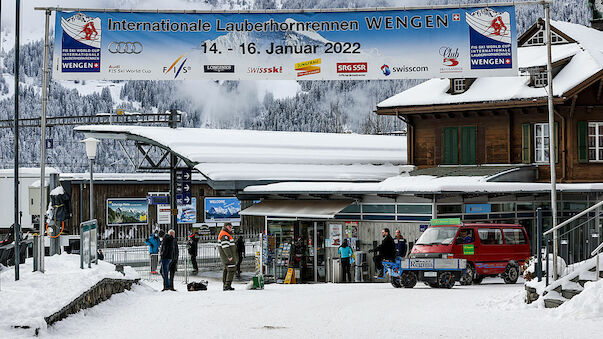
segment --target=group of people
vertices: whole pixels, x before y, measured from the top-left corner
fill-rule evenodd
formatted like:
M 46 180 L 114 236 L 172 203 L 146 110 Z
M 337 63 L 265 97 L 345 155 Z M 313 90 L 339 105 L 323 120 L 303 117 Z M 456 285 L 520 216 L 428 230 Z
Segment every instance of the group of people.
M 375 267 L 378 273 L 377 277 L 382 279 L 384 272 L 382 263 L 384 260 L 389 261 L 394 261 L 396 257 L 405 257 L 407 252 L 407 244 L 406 240 L 401 234 L 400 230 L 396 230 L 395 234 L 395 238 L 392 238 L 389 228 L 385 228 L 381 230 L 382 240 L 381 244 L 374 249 L 368 250 L 376 253 L 373 258 L 375 265 Z M 341 261 L 341 282 L 352 282 L 352 278 L 350 269 L 351 267 L 353 251 L 348 242 L 345 238 L 342 244 L 337 251 Z
M 149 247 L 149 251 L 151 259 L 151 274 L 158 274 L 157 267 L 160 259 L 160 272 L 163 279 L 163 291 L 170 290 L 175 291 L 173 282 L 175 273 L 177 271 L 179 252 L 177 239 L 173 228 L 166 233 L 162 230 L 155 230 L 145 242 Z M 221 260 L 224 266 L 223 277 L 223 290 L 234 290 L 232 283 L 234 276 L 240 277 L 242 261 L 245 256 L 245 242 L 241 235 L 235 243 L 232 224 L 226 223 L 222 229 L 218 237 L 219 244 L 218 249 Z M 200 238 L 200 234 L 198 229 L 193 229 L 193 232 L 188 236 L 187 245 L 193 269 L 192 274 L 196 275 L 198 271 L 197 254 L 198 256 L 198 245 Z

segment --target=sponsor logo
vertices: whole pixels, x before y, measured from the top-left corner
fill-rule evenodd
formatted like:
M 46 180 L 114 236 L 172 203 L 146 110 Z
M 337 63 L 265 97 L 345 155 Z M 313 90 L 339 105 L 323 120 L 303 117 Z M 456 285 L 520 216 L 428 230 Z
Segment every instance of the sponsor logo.
M 297 71 L 297 77 L 300 77 L 308 75 L 316 74 L 321 72 L 321 70 L 320 66 L 316 66 L 321 64 L 321 58 L 302 62 L 298 63 L 295 64 L 295 71 Z
M 342 74 L 350 74 L 367 73 L 368 69 L 368 66 L 366 62 L 349 62 L 347 63 L 337 63 L 337 73 Z
M 108 68 L 108 73 L 113 74 L 123 74 L 127 73 L 132 74 L 150 74 L 151 70 L 150 69 L 138 68 L 122 68 L 121 65 L 109 65 Z
M 389 76 L 391 73 L 389 66 L 386 64 L 385 64 L 381 66 L 381 70 L 385 76 Z
M 235 65 L 204 65 L 204 73 L 234 73 L 235 69 Z
M 187 59 L 185 56 L 187 54 L 183 54 L 174 61 L 169 67 L 165 66 L 163 68 L 163 73 L 167 75 L 167 74 L 172 73 L 174 74 L 174 79 L 175 79 L 181 74 L 187 73 L 187 72 L 191 70 L 191 66 L 185 66 Z
M 470 65 L 471 69 L 512 69 L 512 60 L 511 18 L 509 12 L 498 12 L 491 8 L 482 8 L 466 15 L 465 18 L 469 26 L 470 54 Z
M 247 73 L 258 74 L 267 74 L 282 73 L 283 71 L 283 67 L 281 66 L 271 66 L 269 67 L 260 66 L 256 67 L 248 67 L 247 69 Z
M 135 42 L 127 42 L 119 41 L 121 42 L 112 41 L 108 47 L 108 51 L 113 54 L 139 54 L 143 51 L 143 47 L 142 43 L 137 41 Z
M 458 48 L 454 49 L 450 47 L 444 46 L 442 46 L 439 51 L 440 56 L 442 56 L 443 60 L 443 62 L 442 60 L 443 65 L 450 67 L 454 67 L 458 65 L 459 63 L 458 59 L 459 57 L 459 53 Z
M 61 43 L 61 64 L 63 72 L 100 72 L 101 50 L 100 51 L 101 41 L 101 21 L 100 17 L 92 17 L 80 12 L 79 12 L 67 18 L 63 17 L 61 19 L 62 38 Z

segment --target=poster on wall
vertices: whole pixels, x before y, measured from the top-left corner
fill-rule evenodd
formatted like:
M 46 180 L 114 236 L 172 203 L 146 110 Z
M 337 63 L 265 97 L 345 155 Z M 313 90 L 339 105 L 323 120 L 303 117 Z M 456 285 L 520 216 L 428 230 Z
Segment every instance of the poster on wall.
M 329 226 L 331 243 L 331 247 L 339 247 L 342 243 L 342 237 L 343 225 L 341 224 L 330 224 Z
M 107 206 L 106 219 L 107 225 L 111 226 L 128 225 L 147 224 L 148 206 L 147 198 L 117 198 L 111 199 L 111 198 L 107 200 Z
M 456 78 L 517 75 L 517 38 L 514 6 L 494 6 L 489 7 L 410 9 L 303 11 L 260 11 L 241 13 L 234 11 L 194 13 L 75 11 L 56 11 L 53 63 L 53 78 L 64 80 L 194 80 L 203 79 L 226 80 L 353 80 Z
M 239 200 L 235 197 L 206 197 L 205 199 L 204 208 L 205 222 L 229 222 L 234 221 L 239 222 L 240 218 L 239 214 L 241 210 L 241 205 Z
M 177 219 L 177 223 L 197 223 L 197 217 L 196 198 L 193 196 L 191 204 L 185 205 L 177 205 L 178 212 Z M 162 205 L 157 205 L 157 224 L 170 224 L 170 205 L 160 204 Z

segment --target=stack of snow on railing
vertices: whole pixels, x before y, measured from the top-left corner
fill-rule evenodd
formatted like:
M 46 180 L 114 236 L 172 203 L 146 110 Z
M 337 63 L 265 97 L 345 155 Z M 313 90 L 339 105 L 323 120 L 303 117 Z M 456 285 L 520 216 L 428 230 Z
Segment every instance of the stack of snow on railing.
M 596 256 L 583 262 L 572 265 L 573 270 L 564 276 L 553 282 L 548 286 L 545 286 L 544 276 L 541 282 L 534 280 L 525 283 L 528 296 L 536 294 L 543 297 L 537 302 L 546 308 L 555 308 L 565 304 L 571 299 L 587 290 L 595 291 L 593 297 L 598 300 L 601 305 L 600 310 L 603 311 L 603 293 L 603 280 L 599 280 L 603 277 L 603 264 L 599 268 L 599 272 L 597 272 Z M 525 300 L 529 303 L 537 298 L 529 297 Z M 575 308 L 579 306 L 574 301 L 571 306 Z M 599 254 L 599 259 L 602 263 L 603 254 Z M 586 300 L 584 296 L 577 300 Z
M 129 267 L 123 267 L 123 274 L 115 270 L 115 266 L 103 261 L 99 261 L 98 265 L 92 264 L 92 268 L 80 269 L 80 257 L 76 255 L 63 254 L 45 258 L 45 267 L 46 273 L 32 272 L 33 261 L 29 258 L 20 268 L 20 281 L 14 281 L 13 270 L 6 270 L 1 274 L 0 301 L 0 333 L 8 333 L 16 328 L 32 329 L 36 332 L 47 327 L 46 318 L 58 312 L 103 280 L 110 279 L 116 281 L 136 281 L 140 278 L 137 273 Z

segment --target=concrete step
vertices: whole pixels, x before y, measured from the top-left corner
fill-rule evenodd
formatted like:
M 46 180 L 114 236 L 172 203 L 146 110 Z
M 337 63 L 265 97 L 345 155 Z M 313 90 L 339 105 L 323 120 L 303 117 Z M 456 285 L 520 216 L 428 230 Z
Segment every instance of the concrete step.
M 563 300 L 555 299 L 544 299 L 545 308 L 554 308 L 558 307 L 564 303 L 564 301 Z
M 570 299 L 579 294 L 583 291 L 582 290 L 564 289 L 561 293 L 562 296 L 567 299 Z

